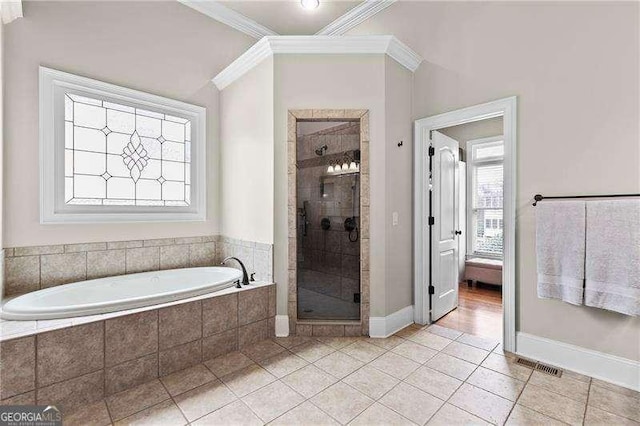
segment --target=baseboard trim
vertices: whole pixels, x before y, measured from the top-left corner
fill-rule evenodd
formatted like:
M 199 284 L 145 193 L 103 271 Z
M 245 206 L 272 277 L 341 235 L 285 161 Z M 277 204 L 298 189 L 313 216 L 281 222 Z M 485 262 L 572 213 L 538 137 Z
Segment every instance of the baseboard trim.
M 275 320 L 275 333 L 276 337 L 285 337 L 289 336 L 289 319 L 288 315 L 276 315 Z
M 369 324 L 369 333 L 371 338 L 385 338 L 390 336 L 405 327 L 413 323 L 414 315 L 414 306 L 410 305 L 395 312 L 385 317 L 370 317 Z
M 628 388 L 640 392 L 640 362 L 627 359 L 557 341 L 521 332 L 517 332 L 517 351 L 519 355 L 583 374 Z

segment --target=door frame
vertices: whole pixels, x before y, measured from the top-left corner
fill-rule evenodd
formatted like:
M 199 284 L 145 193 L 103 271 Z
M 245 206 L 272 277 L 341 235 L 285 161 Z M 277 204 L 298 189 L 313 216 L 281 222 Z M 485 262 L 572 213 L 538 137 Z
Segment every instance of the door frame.
M 428 284 L 425 280 L 431 249 L 429 244 L 427 215 L 429 211 L 428 198 L 425 191 L 428 187 L 428 176 L 429 168 L 428 149 L 431 131 L 491 118 L 503 117 L 504 157 L 504 197 L 503 204 L 504 226 L 504 254 L 502 274 L 503 334 L 503 347 L 505 351 L 516 352 L 516 300 L 515 265 L 516 243 L 515 239 L 516 207 L 516 193 L 517 101 L 517 97 L 513 96 L 416 120 L 414 126 L 414 228 L 415 232 L 414 247 L 414 321 L 419 324 L 427 324 L 429 320 L 429 301 Z

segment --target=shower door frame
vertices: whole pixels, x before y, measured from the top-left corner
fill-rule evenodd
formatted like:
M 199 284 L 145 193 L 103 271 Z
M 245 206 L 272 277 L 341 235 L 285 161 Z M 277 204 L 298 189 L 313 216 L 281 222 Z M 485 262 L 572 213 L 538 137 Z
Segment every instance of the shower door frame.
M 289 334 L 303 336 L 369 336 L 370 301 L 370 264 L 369 255 L 370 251 L 369 226 L 370 220 L 369 129 L 369 111 L 365 109 L 297 109 L 288 111 L 288 139 L 287 148 L 288 182 L 288 300 Z M 297 143 L 297 121 L 306 122 L 318 121 L 327 122 L 360 122 L 360 148 L 361 154 L 360 169 L 360 320 L 298 320 L 297 313 L 298 300 L 297 295 Z

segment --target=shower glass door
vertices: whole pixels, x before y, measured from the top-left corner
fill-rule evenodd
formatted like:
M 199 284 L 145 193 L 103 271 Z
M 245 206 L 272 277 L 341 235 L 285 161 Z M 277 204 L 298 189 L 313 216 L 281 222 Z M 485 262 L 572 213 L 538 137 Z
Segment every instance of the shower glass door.
M 360 318 L 360 128 L 358 122 L 299 122 L 297 140 L 297 285 L 298 319 L 356 320 Z

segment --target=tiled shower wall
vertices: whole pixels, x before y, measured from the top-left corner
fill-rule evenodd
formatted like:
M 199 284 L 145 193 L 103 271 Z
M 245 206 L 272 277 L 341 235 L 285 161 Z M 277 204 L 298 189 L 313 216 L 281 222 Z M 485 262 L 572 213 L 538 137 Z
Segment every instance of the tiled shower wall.
M 354 151 L 360 149 L 360 122 L 350 122 L 314 133 L 298 137 L 297 144 L 297 208 L 306 210 L 308 224 L 306 236 L 303 231 L 302 218 L 298 216 L 297 236 L 298 286 L 353 303 L 355 293 L 360 293 L 360 274 L 359 239 L 354 242 L 349 240 L 349 234 L 344 229 L 344 220 L 355 215 L 358 228 L 360 228 L 360 184 L 359 174 L 337 176 L 327 175 L 327 166 L 352 161 Z M 324 217 L 332 222 L 329 230 L 323 230 L 319 224 Z M 324 156 L 316 156 L 315 149 L 324 145 L 328 146 Z
M 4 291 L 6 296 L 21 294 L 58 285 L 90 279 L 141 272 L 169 269 L 218 265 L 226 256 L 236 256 L 243 261 L 249 273 L 256 272 L 255 279 L 261 281 L 272 281 L 272 245 L 238 240 L 220 236 L 200 236 L 196 237 L 77 244 L 8 248 L 4 249 Z M 238 267 L 237 262 L 229 262 L 229 266 Z

